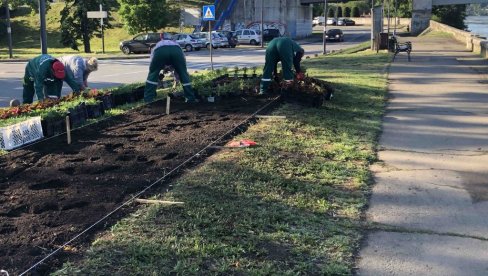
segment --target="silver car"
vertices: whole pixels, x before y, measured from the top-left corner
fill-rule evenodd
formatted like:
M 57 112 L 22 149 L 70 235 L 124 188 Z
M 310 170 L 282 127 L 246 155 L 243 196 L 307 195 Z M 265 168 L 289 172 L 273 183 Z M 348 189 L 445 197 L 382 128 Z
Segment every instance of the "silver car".
M 196 36 L 189 34 L 177 34 L 173 35 L 172 39 L 179 44 L 182 49 L 185 49 L 185 51 L 190 52 L 194 50 L 198 51 L 202 48 L 206 46 L 205 45 L 201 39 Z
M 212 48 L 217 49 L 215 48 L 223 47 L 221 38 L 217 33 L 213 32 L 212 35 Z M 209 48 L 210 44 L 209 33 L 207 32 L 202 32 L 200 33 L 194 33 L 193 35 L 200 38 L 205 39 L 205 47 L 208 48 Z M 228 46 L 228 41 L 227 44 Z

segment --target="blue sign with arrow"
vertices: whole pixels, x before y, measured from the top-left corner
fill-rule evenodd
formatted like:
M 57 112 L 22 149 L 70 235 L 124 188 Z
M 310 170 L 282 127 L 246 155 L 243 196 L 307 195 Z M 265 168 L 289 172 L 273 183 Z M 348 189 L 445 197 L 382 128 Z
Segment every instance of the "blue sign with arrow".
M 215 20 L 215 5 L 206 5 L 204 6 L 202 11 L 203 15 L 202 17 L 203 21 L 211 21 Z

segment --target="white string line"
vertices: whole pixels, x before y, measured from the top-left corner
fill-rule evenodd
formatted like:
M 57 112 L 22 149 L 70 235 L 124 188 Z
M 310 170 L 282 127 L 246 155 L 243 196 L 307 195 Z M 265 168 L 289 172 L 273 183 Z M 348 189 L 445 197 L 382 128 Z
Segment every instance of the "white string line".
M 258 113 L 267 107 L 272 103 L 276 101 L 280 97 L 278 96 L 272 100 L 245 119 L 238 124 L 234 127 L 206 146 L 198 152 L 170 171 L 160 178 L 136 194 L 116 208 L 103 217 L 68 241 L 39 261 L 33 265 L 29 269 L 18 275 L 20 276 L 24 275 L 31 270 L 39 265 L 62 249 L 81 236 L 87 232 L 101 222 L 119 210 L 123 207 L 131 203 L 139 196 L 144 193 L 149 189 L 163 180 L 169 175 L 176 171 L 184 165 L 192 160 L 213 145 L 219 141 L 252 118 Z

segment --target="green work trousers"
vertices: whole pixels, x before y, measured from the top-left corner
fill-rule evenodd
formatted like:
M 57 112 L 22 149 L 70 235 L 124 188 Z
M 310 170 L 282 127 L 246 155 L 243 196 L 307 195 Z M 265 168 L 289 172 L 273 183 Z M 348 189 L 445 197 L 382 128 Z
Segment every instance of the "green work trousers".
M 192 89 L 189 75 L 187 71 L 185 58 L 183 52 L 179 46 L 163 46 L 154 50 L 153 57 L 150 64 L 149 73 L 146 82 L 144 93 L 144 98 L 145 102 L 150 102 L 154 100 L 158 83 L 160 71 L 164 69 L 165 66 L 170 65 L 174 68 L 176 73 L 179 75 L 183 88 L 185 98 L 189 102 L 195 102 L 195 95 Z
M 288 40 L 276 39 L 275 37 L 269 44 L 266 50 L 265 65 L 263 71 L 263 76 L 261 81 L 260 90 L 261 93 L 266 93 L 267 90 L 272 80 L 272 74 L 276 67 L 278 62 L 281 61 L 282 67 L 283 76 L 284 80 L 293 80 L 294 76 L 292 69 L 294 53 L 293 44 Z
M 42 100 L 46 97 L 51 96 L 56 96 L 60 98 L 63 84 L 63 80 L 55 79 L 50 79 L 49 81 L 45 81 L 42 91 L 36 91 L 34 87 L 34 79 L 26 74 L 23 80 L 23 104 L 31 104 L 34 98 L 34 94 L 36 94 L 38 100 Z

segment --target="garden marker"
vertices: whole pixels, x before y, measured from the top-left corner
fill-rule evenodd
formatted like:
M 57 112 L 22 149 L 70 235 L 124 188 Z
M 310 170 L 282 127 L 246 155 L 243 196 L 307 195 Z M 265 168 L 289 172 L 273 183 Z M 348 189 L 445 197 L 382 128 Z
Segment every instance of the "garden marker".
M 171 97 L 167 96 L 166 109 L 166 114 L 169 115 L 170 113 L 170 98 Z
M 71 144 L 71 130 L 69 116 L 66 116 L 66 125 L 67 139 L 67 143 L 70 144 Z

